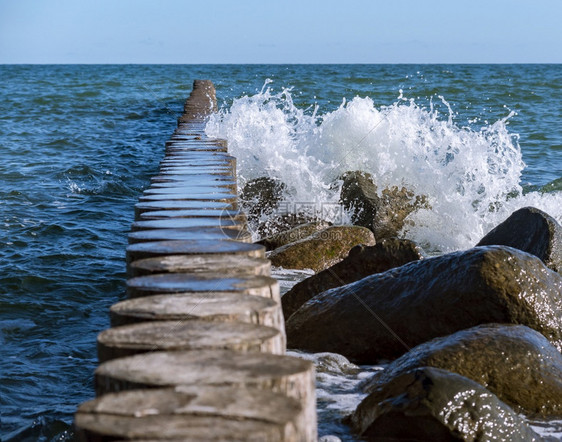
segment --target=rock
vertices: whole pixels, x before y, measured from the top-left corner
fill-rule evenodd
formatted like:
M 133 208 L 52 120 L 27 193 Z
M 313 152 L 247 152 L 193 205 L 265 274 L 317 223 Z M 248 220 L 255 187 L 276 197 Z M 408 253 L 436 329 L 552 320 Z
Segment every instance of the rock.
M 340 197 L 340 201 L 344 208 L 350 212 L 353 224 L 369 228 L 373 231 L 377 240 L 394 237 L 401 231 L 405 224 L 406 217 L 417 209 L 428 206 L 426 197 L 417 195 L 404 187 L 400 188 L 396 186 L 382 190 L 380 196 L 371 174 L 359 171 L 345 173 L 341 178 L 343 182 Z
M 460 330 L 487 323 L 507 323 L 527 325 L 543 334 L 560 350 L 562 349 L 562 276 L 550 270 L 536 257 L 515 249 L 503 246 L 486 246 L 413 262 L 386 272 L 373 275 L 356 282 L 326 291 L 309 300 L 286 321 L 288 347 L 314 352 L 335 352 L 343 355 L 356 363 L 369 363 L 398 357 L 413 347 L 436 337 L 445 336 Z
M 502 223 L 497 226 L 480 240 L 477 245 L 504 245 L 516 248 L 539 257 L 548 267 L 555 271 L 562 272 L 562 227 L 553 217 L 538 209 L 531 207 L 526 207 L 516 211 Z
M 340 196 L 340 201 L 344 208 L 351 212 L 352 220 L 354 224 L 363 226 L 368 228 L 372 228 L 373 220 L 375 219 L 380 201 L 377 191 L 377 187 L 374 182 L 371 174 L 359 171 L 346 172 L 340 179 L 343 180 Z
M 260 238 L 267 238 L 308 223 L 312 223 L 325 222 L 309 214 L 300 212 L 296 213 L 286 213 L 271 217 L 259 223 L 255 229 L 255 231 Z
M 494 395 L 477 383 L 460 375 L 436 368 L 424 367 L 398 375 L 379 387 L 365 399 L 360 404 L 349 420 L 352 428 L 366 440 L 382 441 L 399 440 L 432 441 L 488 441 L 493 440 L 526 441 L 541 440 L 522 418 Z
M 385 239 L 373 246 L 358 245 L 351 249 L 348 256 L 342 261 L 329 268 L 298 283 L 281 298 L 285 318 L 289 318 L 301 305 L 316 295 L 326 290 L 356 281 L 375 273 L 379 273 L 405 264 L 412 261 L 422 259 L 424 253 L 412 240 L 394 239 Z
M 360 367 L 352 363 L 342 355 L 327 352 L 321 353 L 308 353 L 296 351 L 287 351 L 287 355 L 299 357 L 299 358 L 313 362 L 316 370 L 316 374 L 326 374 L 339 376 L 354 375 L 358 374 L 361 371 Z
M 315 271 L 321 271 L 335 264 L 340 261 L 348 254 L 350 249 L 358 244 L 375 245 L 375 239 L 371 231 L 363 227 L 357 226 L 332 226 L 303 239 L 283 246 L 273 251 L 268 257 L 271 261 L 272 265 L 292 269 L 311 269 Z
M 318 442 L 341 442 L 341 440 L 339 437 L 332 435 L 323 435 L 325 436 L 321 436 L 318 440 Z
M 258 220 L 263 215 L 269 215 L 273 213 L 282 199 L 286 186 L 283 182 L 267 177 L 260 177 L 247 182 L 240 193 L 240 198 L 243 204 L 244 210 L 248 215 L 251 220 Z
M 266 246 L 266 251 L 270 251 L 285 245 L 305 238 L 313 234 L 330 226 L 332 224 L 325 221 L 313 221 L 292 228 L 267 237 L 257 241 L 257 243 Z
M 465 330 L 421 344 L 391 363 L 382 371 L 377 372 L 365 385 L 367 391 L 371 392 L 381 385 L 400 375 L 419 367 L 429 366 L 444 369 L 461 375 L 478 382 L 516 410 L 528 414 L 549 416 L 562 414 L 562 354 L 541 334 L 525 326 L 516 325 L 487 324 Z

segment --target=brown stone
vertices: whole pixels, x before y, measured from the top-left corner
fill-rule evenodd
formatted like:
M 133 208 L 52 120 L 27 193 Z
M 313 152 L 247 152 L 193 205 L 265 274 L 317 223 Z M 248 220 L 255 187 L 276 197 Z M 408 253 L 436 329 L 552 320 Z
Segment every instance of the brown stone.
M 416 368 L 428 366 L 444 369 L 459 374 L 479 383 L 515 409 L 528 415 L 555 416 L 562 416 L 562 355 L 543 335 L 527 327 L 520 325 L 486 324 L 457 332 L 451 335 L 435 339 L 419 345 L 391 363 L 382 371 L 377 372 L 368 382 L 366 386 L 367 391 L 373 391 L 379 386 L 388 382 L 393 378 Z
M 266 246 L 266 251 L 270 251 L 293 242 L 303 239 L 317 232 L 328 228 L 331 224 L 324 221 L 315 221 L 296 226 L 288 230 L 277 233 L 277 234 L 260 239 L 257 243 Z
M 332 226 L 301 240 L 288 244 L 273 251 L 268 257 L 272 261 L 272 265 L 292 269 L 311 269 L 317 272 L 325 269 L 344 259 L 348 254 L 351 248 L 359 244 L 371 245 L 375 245 L 375 239 L 371 231 L 363 227 L 357 226 Z
M 422 250 L 413 242 L 409 240 L 392 238 L 394 239 L 385 239 L 373 246 L 358 245 L 351 249 L 348 256 L 340 262 L 298 283 L 282 297 L 283 313 L 287 319 L 303 304 L 318 294 L 329 289 L 351 283 L 373 274 L 383 272 L 393 268 L 398 267 L 412 261 L 422 259 L 424 255 Z

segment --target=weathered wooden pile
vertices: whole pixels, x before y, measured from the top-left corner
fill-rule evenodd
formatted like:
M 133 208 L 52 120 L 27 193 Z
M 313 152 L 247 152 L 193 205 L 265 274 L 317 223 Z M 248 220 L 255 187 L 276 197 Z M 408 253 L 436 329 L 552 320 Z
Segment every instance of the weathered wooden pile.
M 208 440 L 311 441 L 316 439 L 316 414 L 313 365 L 307 361 L 285 355 L 286 339 L 278 282 L 270 277 L 270 262 L 265 259 L 265 247 L 251 243 L 251 236 L 246 229 L 245 215 L 237 209 L 236 159 L 227 153 L 226 140 L 208 138 L 204 131 L 206 117 L 216 110 L 215 90 L 211 81 L 195 81 L 177 128 L 166 145 L 165 156 L 160 165 L 160 171 L 135 207 L 136 220 L 132 226 L 127 251 L 127 299 L 111 307 L 111 327 L 98 335 L 99 366 L 95 373 L 96 399 L 82 404 L 75 415 L 75 428 L 79 439 L 90 441 L 126 440 L 173 440 L 196 441 Z

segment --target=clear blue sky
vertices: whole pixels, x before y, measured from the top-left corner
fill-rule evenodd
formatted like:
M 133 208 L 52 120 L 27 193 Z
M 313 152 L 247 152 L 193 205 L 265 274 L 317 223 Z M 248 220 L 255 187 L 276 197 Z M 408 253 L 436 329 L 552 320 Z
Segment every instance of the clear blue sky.
M 0 0 L 0 63 L 451 63 L 562 62 L 562 0 L 278 0 L 197 0 Z

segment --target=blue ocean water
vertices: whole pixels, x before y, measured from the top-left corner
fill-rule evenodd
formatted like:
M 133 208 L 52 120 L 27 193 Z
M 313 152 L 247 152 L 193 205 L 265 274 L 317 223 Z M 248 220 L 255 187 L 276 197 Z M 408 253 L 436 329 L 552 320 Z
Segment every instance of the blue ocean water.
M 303 192 L 295 199 L 332 198 L 324 171 L 364 166 L 391 184 L 399 181 L 436 197 L 454 189 L 464 196 L 416 220 L 420 228 L 404 233 L 440 251 L 466 247 L 497 219 L 486 215 L 491 204 L 511 209 L 516 204 L 536 204 L 562 221 L 562 65 L 56 65 L 50 66 L 0 65 L 0 344 L 3 356 L 0 361 L 1 440 L 70 440 L 72 416 L 78 404 L 93 397 L 93 372 L 96 366 L 95 340 L 98 332 L 109 326 L 108 307 L 124 297 L 126 234 L 133 220 L 133 206 L 157 170 L 166 139 L 171 135 L 194 78 L 208 78 L 214 81 L 222 112 L 209 126 L 209 133 L 226 134 L 239 161 L 241 179 L 263 174 L 280 177 Z M 467 170 L 466 165 L 483 161 L 484 166 Z M 455 218 L 470 219 L 463 224 Z

